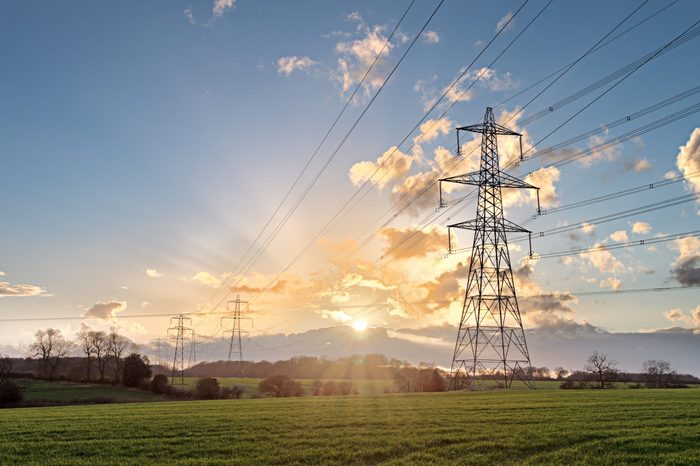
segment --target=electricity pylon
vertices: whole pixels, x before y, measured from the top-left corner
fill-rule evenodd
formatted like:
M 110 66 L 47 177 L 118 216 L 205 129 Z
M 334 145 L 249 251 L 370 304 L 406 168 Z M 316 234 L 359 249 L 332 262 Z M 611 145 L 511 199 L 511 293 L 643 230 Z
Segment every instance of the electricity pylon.
M 448 226 L 449 249 L 451 253 L 451 228 L 474 230 L 467 285 L 451 367 L 451 389 L 478 389 L 488 380 L 496 380 L 497 386 L 510 388 L 515 377 L 529 388 L 534 388 L 530 372 L 530 359 L 517 299 L 507 241 L 507 233 L 517 232 L 530 234 L 531 232 L 505 219 L 503 215 L 502 188 L 536 189 L 539 212 L 539 188 L 506 174 L 500 170 L 497 143 L 497 136 L 516 136 L 520 138 L 520 156 L 522 161 L 522 135 L 495 123 L 493 112 L 489 106 L 482 123 L 457 128 L 458 148 L 460 131 L 482 133 L 480 171 L 446 178 L 440 180 L 440 201 L 442 205 L 442 182 L 478 186 L 478 198 L 476 219 L 454 224 Z
M 191 325 L 191 318 L 187 317 L 182 313 L 176 317 L 171 317 L 170 324 L 168 331 L 170 338 L 175 340 L 175 347 L 171 377 L 171 384 L 175 384 L 175 376 L 178 370 L 180 374 L 180 385 L 184 385 L 185 357 L 185 345 L 190 343 L 190 355 L 192 354 L 194 341 L 194 330 L 188 325 Z
M 241 305 L 245 305 L 247 313 L 249 310 L 249 303 L 246 301 L 241 301 L 238 295 L 235 301 L 227 301 L 227 309 L 228 315 L 221 318 L 221 324 L 224 329 L 224 333 L 230 333 L 230 339 L 228 355 L 225 371 L 227 376 L 231 376 L 231 362 L 233 358 L 237 358 L 239 365 L 239 375 L 243 376 L 243 356 L 241 330 L 241 319 L 253 320 L 249 317 L 241 314 Z

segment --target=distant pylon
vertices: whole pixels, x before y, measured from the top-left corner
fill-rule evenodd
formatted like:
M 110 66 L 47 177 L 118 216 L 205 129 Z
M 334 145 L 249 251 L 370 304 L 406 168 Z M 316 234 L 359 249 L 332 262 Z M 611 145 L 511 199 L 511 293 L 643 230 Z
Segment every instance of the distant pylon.
M 228 355 L 225 372 L 227 376 L 231 376 L 232 372 L 231 361 L 234 359 L 238 361 L 239 370 L 237 375 L 243 376 L 243 354 L 241 330 L 241 320 L 246 319 L 253 320 L 249 317 L 241 314 L 241 305 L 245 305 L 247 313 L 249 310 L 249 303 L 246 301 L 241 301 L 238 295 L 235 301 L 227 301 L 227 311 L 229 314 L 221 318 L 222 324 L 224 328 L 224 333 L 230 333 L 230 338 Z
M 505 388 L 510 388 L 514 379 L 520 380 L 529 388 L 534 388 L 530 371 L 530 358 L 516 295 L 506 233 L 518 232 L 531 234 L 527 230 L 505 219 L 503 215 L 501 188 L 523 188 L 536 190 L 539 211 L 539 188 L 506 174 L 500 170 L 497 142 L 497 135 L 520 137 L 520 156 L 522 161 L 522 135 L 495 123 L 493 112 L 489 106 L 482 123 L 457 128 L 458 150 L 460 156 L 459 131 L 482 133 L 480 171 L 447 178 L 440 180 L 440 201 L 442 205 L 442 182 L 478 186 L 478 199 L 476 219 L 448 226 L 449 249 L 451 253 L 451 228 L 474 230 L 474 235 L 466 290 L 451 367 L 451 389 L 479 389 L 485 380 L 494 380 Z
M 171 377 L 171 384 L 175 384 L 175 377 L 178 371 L 180 375 L 180 384 L 184 386 L 185 356 L 185 345 L 190 343 L 190 355 L 194 338 L 194 332 L 192 328 L 187 325 L 191 325 L 191 319 L 181 314 L 176 317 L 172 317 L 170 321 L 170 326 L 168 332 L 171 338 L 175 340 L 173 363 Z
M 156 366 L 162 366 L 163 364 L 162 356 L 161 352 L 162 344 L 163 343 L 161 339 L 159 337 L 155 342 L 156 362 Z

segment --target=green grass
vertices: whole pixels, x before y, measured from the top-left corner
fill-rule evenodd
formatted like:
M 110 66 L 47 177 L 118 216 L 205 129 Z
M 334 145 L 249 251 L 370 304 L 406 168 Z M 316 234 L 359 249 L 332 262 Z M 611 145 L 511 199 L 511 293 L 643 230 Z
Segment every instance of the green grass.
M 3 464 L 23 463 L 46 464 L 289 464 L 485 464 L 614 464 L 629 463 L 652 464 L 700 464 L 700 390 L 642 390 L 560 390 L 392 395 L 150 403 L 0 410 L 0 456 Z
M 105 399 L 111 399 L 117 402 L 137 402 L 160 401 L 164 398 L 145 391 L 127 389 L 123 387 L 99 384 L 94 384 L 67 382 L 53 382 L 31 379 L 22 379 L 18 381 L 22 389 L 24 400 L 28 402 L 54 402 L 59 403 L 78 402 L 100 398 Z

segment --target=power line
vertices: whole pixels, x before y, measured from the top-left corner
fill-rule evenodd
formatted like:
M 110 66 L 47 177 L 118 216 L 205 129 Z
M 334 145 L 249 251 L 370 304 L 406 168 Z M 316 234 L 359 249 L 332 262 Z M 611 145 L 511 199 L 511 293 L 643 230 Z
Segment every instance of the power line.
M 689 285 L 691 286 L 659 287 L 617 290 L 589 291 L 565 292 L 568 294 L 575 296 L 610 295 L 619 294 L 690 290 L 700 288 L 700 285 Z M 85 316 L 43 316 L 45 317 L 23 318 L 4 318 L 0 320 L 7 323 L 16 322 L 48 321 L 55 320 L 85 320 Z M 389 306 L 389 304 L 381 305 L 375 303 L 370 304 L 343 305 L 323 306 L 316 306 L 313 308 L 338 309 L 346 309 Z M 413 305 L 451 303 L 455 301 L 450 300 L 432 300 L 428 301 L 405 302 L 401 301 L 402 304 Z M 156 317 L 158 315 L 148 314 L 135 314 L 127 316 L 113 317 L 117 319 L 130 318 L 143 318 Z M 521 296 L 521 298 L 539 298 L 552 296 L 553 292 L 535 295 Z M 277 308 L 271 308 L 268 310 L 279 312 L 288 312 L 299 310 L 298 308 L 289 308 L 285 309 Z M 157 317 L 177 317 L 181 314 L 165 314 Z M 219 312 L 212 312 L 212 314 L 224 314 Z
M 258 259 L 283 227 L 324 172 L 330 163 L 345 143 L 378 96 L 384 88 L 426 28 L 441 7 L 445 0 L 441 0 L 431 14 L 392 69 L 364 109 L 323 165 L 321 169 L 313 179 L 269 238 L 255 256 L 253 260 L 241 275 L 235 286 L 242 280 Z M 219 302 L 215 307 L 225 300 L 226 296 Z
M 326 224 L 283 270 L 252 299 L 253 302 L 275 283 L 279 277 L 283 274 L 302 256 L 308 251 L 341 214 L 357 195 L 360 191 L 379 170 L 383 164 L 387 162 L 396 151 L 395 149 L 382 163 L 374 172 L 371 177 L 367 179 L 359 189 L 355 191 L 351 197 L 346 202 Z M 459 80 L 469 70 L 468 66 L 461 74 L 459 78 L 453 82 L 443 94 L 441 98 L 436 101 L 421 120 L 403 140 L 407 140 L 411 133 L 415 131 L 440 101 Z M 513 19 L 529 0 L 526 0 L 516 12 L 509 19 L 507 23 L 502 26 L 492 40 L 485 46 L 477 57 L 494 41 Z M 477 60 L 475 59 L 472 64 Z
M 287 200 L 316 156 L 347 109 L 365 82 L 370 73 L 387 47 L 415 2 L 415 0 L 411 0 L 408 6 L 394 28 L 357 85 L 316 148 L 274 211 L 249 247 L 234 268 L 231 277 L 233 276 L 245 259 L 255 246 L 264 232 Z M 227 283 L 231 281 L 228 277 L 223 284 L 212 294 L 208 301 L 211 301 L 221 289 L 225 289 Z

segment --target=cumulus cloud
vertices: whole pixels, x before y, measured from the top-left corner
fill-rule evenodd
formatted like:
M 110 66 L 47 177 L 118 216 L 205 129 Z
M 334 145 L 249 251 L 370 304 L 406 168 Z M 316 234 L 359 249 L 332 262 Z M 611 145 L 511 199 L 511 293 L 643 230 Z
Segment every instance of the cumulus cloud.
M 689 315 L 685 314 L 680 308 L 674 308 L 667 311 L 662 314 L 668 320 L 674 323 L 678 323 L 685 324 L 700 330 L 700 305 L 699 305 L 690 311 Z
M 627 242 L 629 239 L 626 231 L 624 230 L 619 230 L 614 232 L 610 235 L 610 239 L 614 241 L 619 243 L 622 242 Z
M 581 230 L 586 234 L 592 234 L 596 227 L 595 224 L 591 224 L 586 222 L 584 222 L 581 227 Z
M 5 281 L 0 281 L 0 297 L 22 297 L 41 296 L 46 295 L 46 291 L 39 286 L 27 284 L 15 284 Z M 4 272 L 0 272 L 0 276 L 5 276 Z
M 127 302 L 112 300 L 105 302 L 98 302 L 91 307 L 85 312 L 84 317 L 88 317 L 106 319 L 116 317 L 116 314 L 125 310 L 127 306 Z
M 624 266 L 621 261 L 616 258 L 610 251 L 602 249 L 597 249 L 602 247 L 604 243 L 596 243 L 588 252 L 580 254 L 581 259 L 588 262 L 602 273 L 620 273 L 624 271 Z
M 679 152 L 676 161 L 676 165 L 685 178 L 700 172 L 700 128 L 696 128 L 691 134 L 689 139 L 685 145 L 679 147 Z M 688 188 L 700 194 L 700 177 L 695 176 L 686 180 Z
M 394 47 L 393 43 L 387 41 L 383 26 L 366 27 L 361 19 L 356 18 L 358 22 L 358 30 L 362 31 L 362 37 L 351 41 L 343 41 L 336 43 L 335 50 L 338 55 L 337 68 L 333 76 L 339 82 L 343 94 L 347 93 L 361 81 L 367 70 L 372 64 L 377 56 L 382 51 L 381 55 L 377 60 L 372 69 L 363 82 L 363 93 L 366 98 L 382 85 L 387 65 L 387 59 Z
M 404 228 L 387 227 L 380 230 L 378 235 L 388 244 L 384 252 L 387 256 L 397 260 L 424 257 L 431 253 L 439 251 L 443 251 L 447 249 L 448 241 L 446 229 L 439 226 L 432 226 L 434 227 L 423 229 L 417 229 L 412 227 Z
M 264 286 L 247 285 L 243 285 L 233 286 L 229 289 L 234 293 L 240 293 L 249 294 L 258 293 L 264 290 Z M 266 292 L 273 293 L 280 293 L 285 291 L 289 282 L 281 279 L 276 282 L 273 286 L 266 290 Z
M 652 168 L 652 164 L 648 159 L 644 158 L 636 158 L 638 159 L 625 160 L 623 163 L 623 169 L 626 171 L 633 171 L 639 173 L 648 171 Z
M 325 319 L 331 319 L 340 322 L 345 323 L 350 321 L 354 319 L 349 315 L 343 311 L 337 310 L 322 310 L 321 317 Z
M 278 68 L 278 73 L 288 76 L 295 71 L 299 71 L 308 72 L 317 62 L 306 56 L 301 57 L 295 56 L 280 57 L 277 62 Z
M 651 225 L 650 224 L 646 222 L 639 221 L 632 224 L 632 232 L 636 234 L 648 234 L 652 229 Z
M 620 154 L 620 147 L 616 145 L 610 146 L 605 146 L 606 141 L 605 137 L 608 133 L 607 127 L 602 135 L 593 135 L 588 140 L 589 149 L 594 151 L 579 159 L 580 166 L 589 167 L 601 160 L 611 160 L 617 158 Z
M 157 270 L 155 269 L 147 268 L 145 272 L 147 276 L 151 277 L 152 278 L 158 278 L 163 276 L 164 275 Z
M 199 272 L 192 277 L 192 280 L 198 283 L 211 288 L 218 288 L 221 283 L 221 279 L 217 277 L 206 271 L 201 271 L 203 272 Z
M 226 11 L 235 7 L 236 0 L 214 0 L 212 11 L 214 17 L 219 18 L 223 16 Z
M 435 44 L 439 42 L 440 38 L 439 34 L 435 31 L 430 30 L 426 30 L 423 34 L 422 36 L 424 41 L 429 44 Z
M 678 250 L 679 255 L 672 265 L 671 274 L 681 285 L 688 286 L 700 285 L 700 240 L 696 237 L 685 237 L 677 240 L 672 244 L 672 248 Z
M 512 28 L 515 24 L 515 20 L 513 20 L 513 11 L 509 11 L 501 18 L 500 18 L 496 25 L 496 31 L 498 31 L 505 27 L 504 31 Z
M 500 73 L 495 69 L 483 67 L 465 73 L 456 84 L 452 85 L 453 81 L 441 88 L 436 87 L 430 80 L 421 79 L 416 82 L 413 89 L 420 95 L 424 110 L 426 111 L 432 107 L 444 93 L 443 102 L 445 106 L 458 102 L 465 102 L 473 100 L 475 88 L 485 89 L 495 92 L 501 92 L 511 90 L 517 88 L 519 83 L 509 72 Z M 461 69 L 455 78 L 464 73 L 465 69 Z M 432 82 L 436 80 L 438 76 L 433 76 Z
M 381 189 L 388 183 L 404 177 L 410 170 L 414 159 L 413 157 L 400 151 L 396 146 L 393 146 L 386 151 L 375 161 L 363 161 L 356 163 L 350 168 L 349 175 L 351 182 L 356 186 L 360 185 L 374 174 L 372 179 L 372 183 Z
M 604 288 L 608 288 L 615 291 L 619 290 L 621 286 L 621 282 L 618 278 L 614 277 L 609 277 L 600 281 L 599 287 Z

